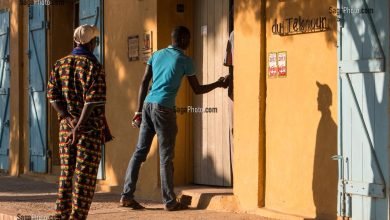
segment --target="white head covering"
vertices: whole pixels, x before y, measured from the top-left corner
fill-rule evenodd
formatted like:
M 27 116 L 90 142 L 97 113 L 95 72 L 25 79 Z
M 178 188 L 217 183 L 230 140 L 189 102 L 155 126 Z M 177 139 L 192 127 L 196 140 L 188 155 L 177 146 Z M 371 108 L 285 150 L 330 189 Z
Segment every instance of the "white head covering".
M 96 26 L 88 25 L 82 25 L 78 27 L 77 27 L 74 32 L 74 41 L 79 44 L 84 44 L 88 43 L 94 38 L 99 36 L 100 35 L 99 31 Z

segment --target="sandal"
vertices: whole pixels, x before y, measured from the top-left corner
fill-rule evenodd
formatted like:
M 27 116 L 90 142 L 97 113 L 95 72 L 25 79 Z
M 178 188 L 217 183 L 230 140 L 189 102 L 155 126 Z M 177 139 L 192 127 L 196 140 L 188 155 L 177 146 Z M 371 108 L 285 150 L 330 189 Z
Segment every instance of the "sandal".
M 188 206 L 180 202 L 176 202 L 174 205 L 170 206 L 165 206 L 164 210 L 165 209 L 167 211 L 175 211 L 184 210 L 189 208 Z
M 127 207 L 132 209 L 135 210 L 145 209 L 146 208 L 133 199 L 131 200 L 122 199 L 121 198 L 120 203 L 122 207 Z

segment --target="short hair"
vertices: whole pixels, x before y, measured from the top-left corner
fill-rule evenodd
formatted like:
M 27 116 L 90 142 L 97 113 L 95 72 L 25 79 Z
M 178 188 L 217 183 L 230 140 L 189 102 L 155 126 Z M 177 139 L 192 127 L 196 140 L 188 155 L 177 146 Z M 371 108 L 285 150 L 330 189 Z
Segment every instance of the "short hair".
M 178 26 L 174 28 L 171 34 L 172 39 L 174 39 L 174 41 L 178 42 L 180 38 L 188 37 L 189 39 L 190 35 L 191 37 L 189 29 L 187 27 L 183 26 Z

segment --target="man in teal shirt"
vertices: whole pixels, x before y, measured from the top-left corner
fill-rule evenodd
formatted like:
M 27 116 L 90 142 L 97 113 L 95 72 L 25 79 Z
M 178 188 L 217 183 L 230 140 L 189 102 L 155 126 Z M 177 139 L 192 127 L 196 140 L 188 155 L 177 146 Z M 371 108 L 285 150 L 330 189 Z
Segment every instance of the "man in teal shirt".
M 160 50 L 153 54 L 153 55 L 146 64 L 152 68 L 154 73 L 152 78 L 153 82 L 151 91 L 150 91 L 145 100 L 146 103 L 157 103 L 165 107 L 173 109 L 175 106 L 175 99 L 182 80 L 183 76 L 195 76 L 194 65 L 190 57 L 186 56 L 183 52 L 179 47 L 170 45 L 168 48 Z
M 137 145 L 127 169 L 123 192 L 120 202 L 122 206 L 137 209 L 143 209 L 144 207 L 134 200 L 134 194 L 141 164 L 145 161 L 150 149 L 153 138 L 157 133 L 159 147 L 161 187 L 162 195 L 165 206 L 165 210 L 170 211 L 182 210 L 188 208 L 186 205 L 176 201 L 176 196 L 173 189 L 173 163 L 175 142 L 177 131 L 175 104 L 175 99 L 183 77 L 186 76 L 193 90 L 197 94 L 203 94 L 211 91 L 219 87 L 227 87 L 223 77 L 213 83 L 206 85 L 200 85 L 195 75 L 194 66 L 192 59 L 184 54 L 184 50 L 188 48 L 190 41 L 190 32 L 186 27 L 178 26 L 172 32 L 172 45 L 154 53 L 147 63 L 146 70 L 139 91 L 139 96 L 138 109 L 133 119 L 133 124 L 138 125 L 141 120 L 139 137 Z M 147 93 L 149 84 L 151 79 L 153 79 L 153 83 L 148 96 Z

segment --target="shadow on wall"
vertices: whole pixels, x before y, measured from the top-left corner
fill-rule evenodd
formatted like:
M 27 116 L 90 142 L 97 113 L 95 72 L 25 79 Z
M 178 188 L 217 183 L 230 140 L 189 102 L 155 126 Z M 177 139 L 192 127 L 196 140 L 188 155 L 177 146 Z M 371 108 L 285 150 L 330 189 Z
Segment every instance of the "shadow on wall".
M 317 108 L 321 113 L 321 117 L 317 129 L 315 153 L 314 160 L 313 179 L 312 186 L 314 203 L 316 208 L 316 218 L 324 220 L 327 219 L 336 219 L 337 207 L 337 184 L 338 180 L 337 169 L 337 161 L 332 160 L 331 157 L 337 154 L 337 126 L 331 115 L 330 107 L 332 104 L 332 93 L 330 87 L 327 85 L 316 82 L 318 89 L 318 95 L 317 100 L 318 104 Z

